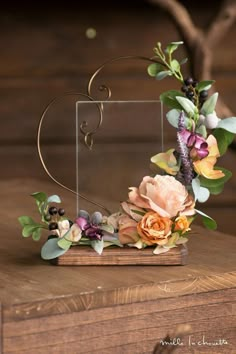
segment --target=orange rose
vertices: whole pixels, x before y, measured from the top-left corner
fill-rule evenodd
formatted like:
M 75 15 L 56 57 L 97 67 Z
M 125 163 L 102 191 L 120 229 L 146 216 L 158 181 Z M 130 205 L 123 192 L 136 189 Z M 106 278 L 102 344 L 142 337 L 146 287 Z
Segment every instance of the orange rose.
M 175 224 L 174 231 L 181 231 L 181 233 L 184 233 L 190 230 L 190 223 L 185 215 L 184 215 L 177 217 L 175 220 Z
M 152 244 L 164 245 L 168 242 L 168 238 L 171 234 L 171 228 L 173 223 L 170 218 L 166 217 L 162 217 L 157 213 L 151 211 L 151 212 L 146 213 L 140 222 L 138 223 L 137 228 L 139 234 L 143 242 L 147 245 L 154 245 Z

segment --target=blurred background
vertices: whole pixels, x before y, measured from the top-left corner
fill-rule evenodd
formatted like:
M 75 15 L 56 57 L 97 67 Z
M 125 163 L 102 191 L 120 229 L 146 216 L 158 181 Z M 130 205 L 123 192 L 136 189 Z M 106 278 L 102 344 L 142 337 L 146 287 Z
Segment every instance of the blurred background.
M 37 157 L 36 136 L 38 122 L 44 108 L 52 98 L 69 91 L 86 93 L 88 81 L 97 68 L 109 59 L 126 55 L 152 57 L 154 44 L 159 41 L 165 45 L 172 41 L 178 41 L 182 39 L 169 15 L 158 6 L 146 0 L 106 1 L 29 2 L 15 1 L 1 3 L 0 22 L 0 139 L 1 178 L 3 188 L 11 187 L 11 181 L 18 181 L 18 187 L 36 179 L 47 183 L 48 178 L 44 172 Z M 42 143 L 45 159 L 54 175 L 71 188 L 75 188 L 75 132 L 74 123 L 76 94 L 62 99 L 49 113 L 42 132 Z M 146 71 L 147 63 L 136 60 L 127 59 L 106 66 L 95 80 L 93 87 L 93 96 L 103 100 L 104 94 L 97 89 L 102 84 L 108 84 L 112 91 L 112 98 L 116 100 L 127 99 L 145 100 L 158 98 L 162 91 L 179 87 L 170 79 L 159 82 L 149 77 Z M 216 80 L 216 89 L 233 112 L 236 112 L 235 90 L 236 86 L 236 53 L 235 46 L 236 22 L 214 51 L 212 74 L 212 78 Z M 236 192 L 236 152 L 232 149 L 222 162 L 225 167 L 231 169 L 235 174 L 220 197 L 214 197 L 200 208 L 219 221 L 219 229 L 233 234 L 235 229 Z M 186 0 L 178 2 L 184 5 L 196 24 L 204 31 L 218 12 L 222 1 L 207 0 L 203 1 Z M 171 147 L 175 141 L 171 126 L 165 128 L 165 147 Z M 129 167 L 128 162 L 123 171 L 114 171 L 112 177 L 114 186 L 118 185 L 118 181 Z M 85 160 L 82 175 L 89 177 L 86 167 L 90 163 Z M 132 119 L 123 129 L 129 131 L 134 125 Z M 186 57 L 185 46 L 178 52 L 180 57 Z M 187 76 L 189 67 L 186 63 L 185 71 Z M 144 163 L 139 152 L 140 164 Z M 100 183 L 98 187 L 102 195 L 102 187 Z

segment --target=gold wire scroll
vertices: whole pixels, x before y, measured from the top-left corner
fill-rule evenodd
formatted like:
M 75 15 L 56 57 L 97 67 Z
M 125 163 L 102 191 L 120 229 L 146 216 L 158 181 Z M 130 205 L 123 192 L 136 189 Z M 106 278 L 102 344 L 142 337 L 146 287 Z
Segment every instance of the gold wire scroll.
M 97 69 L 94 73 L 89 80 L 87 88 L 87 94 L 82 93 L 78 92 L 68 92 L 51 100 L 44 110 L 39 121 L 37 133 L 37 149 L 39 158 L 41 163 L 44 170 L 51 180 L 64 189 L 74 194 L 88 202 L 104 210 L 108 214 L 112 213 L 103 205 L 94 201 L 82 194 L 68 187 L 64 184 L 60 182 L 51 174 L 46 165 L 42 154 L 41 147 L 41 129 L 46 115 L 54 103 L 58 102 L 63 98 L 67 96 L 78 96 L 83 97 L 91 101 L 95 101 L 91 94 L 91 90 L 93 83 L 97 76 L 107 65 L 111 64 L 120 60 L 131 59 L 146 61 L 156 63 L 158 63 L 158 61 L 151 58 L 140 56 L 123 56 L 114 58 L 106 62 Z M 103 121 L 103 106 L 102 102 L 94 102 L 99 110 L 99 119 L 97 124 L 95 128 L 91 131 L 85 131 L 88 126 L 88 122 L 84 120 L 80 126 L 80 130 L 84 137 L 84 142 L 87 147 L 91 150 L 93 145 L 93 136 L 101 126 Z M 107 92 L 104 101 L 109 100 L 111 96 L 111 89 L 107 86 L 103 84 L 99 86 L 99 90 Z
M 96 206 L 103 209 L 106 213 L 110 214 L 111 212 L 103 205 L 92 200 L 88 198 L 84 195 L 73 190 L 57 180 L 49 171 L 46 165 L 42 155 L 41 146 L 41 129 L 45 118 L 47 113 L 49 110 L 53 105 L 55 103 L 59 101 L 63 98 L 67 96 L 81 96 L 86 98 L 90 100 L 93 100 L 90 96 L 82 93 L 76 92 L 69 92 L 57 97 L 50 101 L 50 102 L 46 107 L 43 112 L 40 119 L 37 132 L 37 149 L 39 158 L 44 170 L 49 177 L 58 185 L 66 190 L 75 194 L 79 197 Z M 102 113 L 100 109 L 99 105 L 97 105 L 100 114 L 100 118 L 97 126 L 93 131 L 85 133 L 85 143 L 87 147 L 90 148 L 89 142 L 90 144 L 92 141 L 92 135 L 95 134 L 102 122 Z M 83 129 L 86 125 L 84 121 L 79 128 L 82 130 L 83 133 Z

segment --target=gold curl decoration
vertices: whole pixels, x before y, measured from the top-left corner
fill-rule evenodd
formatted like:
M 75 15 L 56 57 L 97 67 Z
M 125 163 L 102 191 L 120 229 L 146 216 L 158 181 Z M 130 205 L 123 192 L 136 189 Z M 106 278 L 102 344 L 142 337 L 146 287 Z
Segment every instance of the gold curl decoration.
M 41 131 L 44 120 L 49 110 L 53 105 L 55 103 L 67 96 L 80 96 L 93 101 L 93 98 L 88 95 L 78 92 L 67 92 L 60 96 L 53 98 L 46 107 L 43 112 L 39 121 L 37 132 L 37 149 L 39 158 L 41 163 L 44 170 L 51 180 L 64 189 L 76 195 L 86 201 L 104 210 L 108 214 L 112 214 L 105 206 L 90 199 L 84 195 L 68 187 L 64 184 L 58 181 L 50 172 L 47 167 L 42 154 L 41 147 Z M 90 149 L 92 142 L 92 135 L 95 134 L 102 121 L 102 117 L 100 108 L 97 104 L 100 114 L 100 119 L 97 127 L 91 132 L 85 132 L 85 143 Z M 84 132 L 85 123 L 84 121 L 80 127 L 80 131 Z
M 103 121 L 103 103 L 100 101 L 96 101 L 92 96 L 91 91 L 94 81 L 100 72 L 108 65 L 116 62 L 122 60 L 131 59 L 151 62 L 152 63 L 161 63 L 155 59 L 142 56 L 120 56 L 107 61 L 96 70 L 93 74 L 89 80 L 87 87 L 87 94 L 79 92 L 67 92 L 60 96 L 53 98 L 48 104 L 44 110 L 40 118 L 37 131 L 37 150 L 40 161 L 44 170 L 51 180 L 64 189 L 76 195 L 80 198 L 102 209 L 109 215 L 111 212 L 105 206 L 90 199 L 84 195 L 68 187 L 64 184 L 60 182 L 51 174 L 46 165 L 42 154 L 41 147 L 41 131 L 44 120 L 48 112 L 53 105 L 54 104 L 62 99 L 67 96 L 78 96 L 83 97 L 94 103 L 97 107 L 99 111 L 99 119 L 97 124 L 95 128 L 91 131 L 88 130 L 88 122 L 84 120 L 80 125 L 79 128 L 81 132 L 84 136 L 84 142 L 86 146 L 89 150 L 92 150 L 93 144 L 93 136 L 98 130 L 101 126 Z M 112 94 L 110 87 L 104 84 L 99 86 L 99 91 L 106 92 L 106 98 L 102 101 L 106 101 L 110 99 Z

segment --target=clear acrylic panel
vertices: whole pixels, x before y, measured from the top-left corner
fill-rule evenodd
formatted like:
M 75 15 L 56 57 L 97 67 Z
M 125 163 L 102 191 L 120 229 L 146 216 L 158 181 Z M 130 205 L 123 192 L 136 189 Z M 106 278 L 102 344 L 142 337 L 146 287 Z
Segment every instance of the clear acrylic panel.
M 96 210 L 104 212 L 104 208 L 111 212 L 119 211 L 119 202 L 128 199 L 129 187 L 138 186 L 144 176 L 154 174 L 150 167 L 150 158 L 154 155 L 163 150 L 163 116 L 162 103 L 157 100 L 147 101 L 76 101 L 76 187 L 77 193 L 82 195 L 94 204 L 85 202 L 85 200 L 78 195 L 76 204 L 77 214 L 80 209 L 86 208 L 90 213 Z

